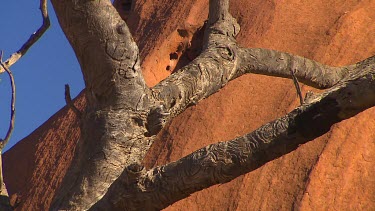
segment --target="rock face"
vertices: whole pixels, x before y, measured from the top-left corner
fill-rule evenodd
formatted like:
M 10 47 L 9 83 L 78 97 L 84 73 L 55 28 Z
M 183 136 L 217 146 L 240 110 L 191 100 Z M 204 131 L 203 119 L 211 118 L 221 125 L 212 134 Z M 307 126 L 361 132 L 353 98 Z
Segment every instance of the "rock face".
M 375 210 L 375 107 L 350 119 L 333 126 L 330 132 L 315 140 L 301 146 L 296 150 L 228 183 L 208 188 L 170 206 L 166 210 L 255 210 L 289 210 L 293 209 L 310 210 Z M 267 48 L 288 52 L 316 60 L 329 65 L 344 65 L 357 62 L 375 54 L 375 1 L 341 0 L 250 0 L 231 0 L 231 12 L 242 27 L 237 41 L 244 47 Z M 219 92 L 192 107 L 176 118 L 163 130 L 144 161 L 150 167 L 176 160 L 208 144 L 232 139 L 255 129 L 263 124 L 288 112 L 298 105 L 298 100 L 291 80 L 255 75 L 246 75 L 230 83 Z M 47 210 L 67 168 L 79 136 L 78 123 L 73 113 L 65 107 L 4 155 L 5 180 L 13 202 L 18 204 L 17 210 Z M 181 1 L 159 0 L 137 0 L 132 7 L 134 11 L 128 15 L 128 23 L 140 47 L 143 60 L 142 66 L 147 83 L 152 86 L 195 57 L 198 53 L 203 22 L 207 16 L 208 0 L 187 0 Z M 76 101 L 77 107 L 84 109 L 84 96 L 80 95 Z M 303 93 L 312 88 L 302 85 Z

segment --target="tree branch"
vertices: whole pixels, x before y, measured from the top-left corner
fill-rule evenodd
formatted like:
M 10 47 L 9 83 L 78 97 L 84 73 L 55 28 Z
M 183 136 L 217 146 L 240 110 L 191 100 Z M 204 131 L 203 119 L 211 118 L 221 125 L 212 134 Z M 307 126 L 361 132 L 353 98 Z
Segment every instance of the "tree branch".
M 204 51 L 193 61 L 152 88 L 155 99 L 161 102 L 170 114 L 168 118 L 172 118 L 182 112 L 188 107 L 197 103 L 201 100 L 215 93 L 230 81 L 245 74 L 250 73 L 289 78 L 293 78 L 290 71 L 293 70 L 297 79 L 308 85 L 318 88 L 328 88 L 333 86 L 349 74 L 354 66 L 336 67 L 331 67 L 324 65 L 312 60 L 286 53 L 265 49 L 255 49 L 239 48 L 235 40 L 235 36 L 239 33 L 240 28 L 234 18 L 230 15 L 228 10 L 229 4 L 227 0 L 223 1 L 219 1 L 211 0 L 208 24 L 205 34 Z
M 148 170 L 140 168 L 133 170 L 126 169 L 122 175 L 114 182 L 103 199 L 93 206 L 91 210 L 100 210 L 104 207 L 114 210 L 160 210 L 179 200 L 184 198 L 195 192 L 214 185 L 227 182 L 241 175 L 254 170 L 268 162 L 294 150 L 300 145 L 312 140 L 328 132 L 333 124 L 349 118 L 375 105 L 375 56 L 356 65 L 355 70 L 344 80 L 324 93 L 317 95 L 307 103 L 295 109 L 285 116 L 264 125 L 251 133 L 230 141 L 216 143 L 205 147 L 175 162 Z
M 16 90 L 14 78 L 12 73 L 8 67 L 2 61 L 0 57 L 0 66 L 4 68 L 4 70 L 8 73 L 10 81 L 11 87 L 11 106 L 10 121 L 8 130 L 4 139 L 1 139 L 0 148 L 2 150 L 8 142 L 12 134 L 14 128 L 15 118 L 15 98 Z
M 52 210 L 87 210 L 103 196 L 111 184 L 122 172 L 125 167 L 137 163 L 141 163 L 144 156 L 147 152 L 152 143 L 154 134 L 150 134 L 146 127 L 150 114 L 151 107 L 155 107 L 155 104 L 144 81 L 140 67 L 139 51 L 127 26 L 109 0 L 94 1 L 74 0 L 51 0 L 62 28 L 73 48 L 81 67 L 86 86 L 85 92 L 88 103 L 81 122 L 81 138 L 75 150 L 72 162 L 62 182 L 61 187 L 55 194 L 51 207 Z
M 21 47 L 17 52 L 12 54 L 4 63 L 3 60 L 3 53 L 1 50 L 0 61 L 0 73 L 7 72 L 9 76 L 10 80 L 12 93 L 11 102 L 11 108 L 10 121 L 8 130 L 4 139 L 0 139 L 1 143 L 0 144 L 0 209 L 6 211 L 14 210 L 13 209 L 10 204 L 9 197 L 6 186 L 3 179 L 2 160 L 1 152 L 8 142 L 10 138 L 14 128 L 15 118 L 15 97 L 16 89 L 13 75 L 9 68 L 11 66 L 17 62 L 22 56 L 26 54 L 30 47 L 37 42 L 42 35 L 46 32 L 50 25 L 50 22 L 48 14 L 47 5 L 47 0 L 40 0 L 40 8 L 43 20 L 42 26 L 34 33 L 30 37 Z
M 229 0 L 218 1 L 210 0 L 210 15 L 205 35 L 204 51 L 197 59 L 154 87 L 151 91 L 146 87 L 140 70 L 138 48 L 132 38 L 128 28 L 108 0 L 96 1 L 52 0 L 61 25 L 74 49 L 81 66 L 86 85 L 86 94 L 88 105 L 82 125 L 82 137 L 78 145 L 71 165 L 55 198 L 52 209 L 77 210 L 160 209 L 193 192 L 217 183 L 229 181 L 240 174 L 247 172 L 274 158 L 277 153 L 267 151 L 278 149 L 277 145 L 287 145 L 280 155 L 328 130 L 332 124 L 373 105 L 374 87 L 373 81 L 361 84 L 368 75 L 346 69 L 334 72 L 335 79 L 325 84 L 323 77 L 303 73 L 304 68 L 311 68 L 298 62 L 293 66 L 289 61 L 271 63 L 270 69 L 276 69 L 277 74 L 291 76 L 289 70 L 296 69 L 296 78 L 310 80 L 319 85 L 336 86 L 324 95 L 309 98 L 305 104 L 283 118 L 266 125 L 252 134 L 227 142 L 211 145 L 176 162 L 147 171 L 140 165 L 156 134 L 163 126 L 164 122 L 182 112 L 189 106 L 216 92 L 231 80 L 243 74 L 254 71 L 269 71 L 262 67 L 263 63 L 248 63 L 270 51 L 264 50 L 258 55 L 252 56 L 251 52 L 238 47 L 235 38 L 240 28 L 228 11 Z M 348 95 L 358 98 L 358 104 L 353 105 L 352 101 L 348 101 Z M 371 100 L 364 102 L 362 93 L 372 96 Z M 329 75 L 332 68 L 319 73 Z M 315 68 L 324 68 L 313 63 L 311 71 Z M 353 71 L 359 74 L 349 80 Z M 269 158 L 265 159 L 261 156 L 269 154 Z M 323 124 L 317 122 L 323 120 L 327 122 Z M 359 65 L 361 71 L 366 67 Z M 281 53 L 276 56 L 288 56 Z M 366 88 L 361 92 L 358 88 Z M 245 166 L 245 170 L 239 169 Z
M 0 210 L 5 211 L 9 211 L 13 210 L 12 206 L 10 205 L 10 201 L 8 192 L 6 186 L 4 182 L 3 176 L 2 159 L 2 148 L 0 151 Z
M 205 34 L 203 53 L 188 65 L 182 68 L 152 88 L 152 92 L 156 100 L 161 102 L 169 113 L 171 118 L 184 111 L 188 106 L 192 105 L 216 92 L 226 84 L 233 76 L 237 68 L 238 58 L 236 53 L 238 49 L 236 42 L 235 37 L 239 32 L 240 28 L 235 19 L 228 13 L 229 1 L 227 0 L 222 1 L 210 0 L 209 19 Z
M 309 59 L 287 53 L 272 50 L 256 48 L 252 49 L 242 48 L 239 53 L 240 62 L 238 70 L 235 77 L 237 77 L 247 73 L 251 73 L 288 78 L 293 78 L 290 72 L 292 69 L 299 81 L 310 86 L 317 88 L 329 88 L 335 85 L 342 79 L 347 76 L 349 72 L 353 69 L 354 65 L 342 67 L 330 67 Z
M 4 69 L 8 74 L 10 79 L 11 87 L 11 110 L 10 121 L 8 130 L 4 139 L 0 139 L 0 192 L 0 210 L 8 211 L 13 210 L 10 204 L 10 202 L 8 192 L 3 178 L 2 157 L 2 151 L 8 142 L 10 138 L 14 128 L 15 116 L 15 84 L 13 75 L 9 68 L 2 62 L 3 53 L 1 50 L 0 57 L 0 67 L 3 67 Z
M 81 118 L 82 114 L 82 113 L 74 104 L 71 98 L 70 91 L 70 86 L 67 84 L 65 84 L 65 99 L 66 103 L 73 111 L 77 116 L 79 118 Z
M 332 87 L 349 74 L 356 65 L 351 65 L 343 67 L 330 67 L 309 59 L 274 50 L 262 49 L 252 49 L 238 48 L 235 43 L 231 46 L 224 45 L 215 47 L 210 47 L 192 62 L 167 78 L 152 88 L 155 98 L 163 102 L 171 114 L 171 118 L 181 113 L 188 107 L 196 104 L 201 100 L 217 92 L 230 81 L 245 74 L 252 73 L 293 79 L 292 70 L 297 79 L 302 82 L 313 87 L 322 89 Z M 233 55 L 228 58 L 219 57 L 216 53 L 220 55 Z M 228 54 L 222 53 L 227 50 Z
M 112 108 L 117 107 L 133 109 L 139 104 L 139 100 L 148 90 L 141 73 L 140 66 L 139 51 L 127 26 L 109 0 L 96 1 L 52 0 L 52 3 L 58 16 L 59 22 L 63 30 L 74 50 L 81 67 L 86 87 L 86 94 L 89 109 L 97 110 L 110 107 Z
M 290 71 L 293 81 L 294 84 L 296 89 L 297 95 L 298 96 L 300 101 L 300 105 L 302 105 L 304 101 L 304 100 L 302 96 L 301 88 L 300 88 L 298 80 L 295 75 L 295 71 L 291 69 Z
M 42 26 L 35 32 L 29 38 L 16 53 L 14 53 L 4 62 L 5 66 L 9 68 L 11 66 L 15 63 L 24 55 L 25 55 L 31 46 L 38 41 L 41 36 L 46 32 L 50 25 L 50 20 L 48 15 L 47 4 L 47 0 L 40 0 L 40 8 L 43 20 Z M 4 72 L 5 70 L 4 66 L 0 66 L 0 74 Z

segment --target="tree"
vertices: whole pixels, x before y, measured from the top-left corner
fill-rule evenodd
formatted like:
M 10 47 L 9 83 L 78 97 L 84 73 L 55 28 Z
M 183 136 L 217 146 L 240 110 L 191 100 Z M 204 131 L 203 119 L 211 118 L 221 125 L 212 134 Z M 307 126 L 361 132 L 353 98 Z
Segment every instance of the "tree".
M 302 144 L 324 134 L 335 123 L 352 116 L 374 105 L 373 57 L 357 64 L 340 68 L 329 67 L 310 60 L 284 53 L 262 49 L 243 49 L 236 44 L 235 37 L 239 31 L 239 26 L 228 12 L 228 1 L 210 1 L 210 13 L 206 28 L 203 49 L 199 57 L 154 87 L 149 89 L 145 84 L 140 71 L 138 49 L 132 38 L 126 25 L 114 10 L 109 1 L 77 2 L 73 1 L 63 2 L 55 0 L 53 3 L 61 25 L 73 47 L 80 63 L 86 84 L 87 110 L 81 114 L 77 111 L 81 119 L 82 139 L 79 144 L 73 163 L 57 196 L 53 208 L 70 209 L 139 209 L 143 208 L 160 209 L 194 192 L 218 183 L 224 183 L 240 175 L 258 168 L 266 162 L 293 150 Z M 285 116 L 273 121 L 246 135 L 227 142 L 222 142 L 205 147 L 175 162 L 151 169 L 145 169 L 141 164 L 144 156 L 157 134 L 165 124 L 190 106 L 216 92 L 231 80 L 246 73 L 254 73 L 294 78 L 298 88 L 297 78 L 305 83 L 318 88 L 331 88 L 322 94 L 310 94 L 300 106 Z

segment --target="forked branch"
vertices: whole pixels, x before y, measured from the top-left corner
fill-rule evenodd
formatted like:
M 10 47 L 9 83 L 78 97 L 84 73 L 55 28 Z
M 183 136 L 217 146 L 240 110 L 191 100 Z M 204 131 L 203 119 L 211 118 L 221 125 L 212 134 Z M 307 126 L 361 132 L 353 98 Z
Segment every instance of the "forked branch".
M 188 107 L 197 103 L 201 100 L 215 93 L 230 81 L 245 74 L 252 73 L 273 76 L 288 78 L 293 78 L 292 70 L 296 79 L 306 84 L 320 89 L 332 87 L 348 75 L 355 66 L 335 67 L 330 67 L 309 59 L 273 50 L 254 48 L 255 49 L 242 48 L 237 45 L 235 37 L 239 32 L 240 28 L 235 19 L 229 14 L 228 9 L 229 2 L 212 0 L 210 3 L 210 8 L 208 25 L 205 32 L 204 49 L 200 56 L 186 66 L 182 68 L 152 88 L 153 93 L 156 99 L 164 103 L 164 106 L 170 114 L 172 118 L 182 112 Z
M 30 36 L 30 37 L 22 46 L 18 51 L 14 53 L 5 61 L 3 66 L 0 66 L 0 74 L 4 72 L 5 70 L 4 66 L 9 68 L 11 66 L 17 62 L 23 55 L 25 55 L 32 45 L 36 43 L 42 35 L 46 32 L 50 25 L 50 20 L 48 15 L 47 4 L 47 0 L 40 0 L 40 7 L 41 13 L 43 20 L 43 22 L 40 28 Z
M 227 12 L 229 5 L 229 0 L 222 1 L 210 0 L 210 9 L 208 25 L 205 32 L 204 49 L 200 56 L 193 61 L 152 88 L 152 92 L 157 100 L 163 102 L 164 106 L 168 111 L 172 118 L 184 111 L 187 107 L 195 104 L 205 98 L 216 92 L 226 84 L 234 75 L 237 68 L 238 60 L 237 52 L 239 49 L 236 43 L 235 37 L 239 32 L 240 28 L 235 19 Z
M 374 82 L 374 57 L 356 65 L 342 68 L 331 68 L 310 60 L 275 51 L 260 49 L 242 49 L 237 44 L 235 38 L 239 31 L 239 26 L 228 11 L 229 0 L 210 0 L 210 13 L 205 38 L 203 53 L 188 65 L 158 84 L 150 90 L 146 87 L 140 72 L 138 48 L 132 39 L 127 26 L 114 11 L 110 1 L 98 1 L 52 0 L 62 26 L 77 55 L 85 79 L 89 110 L 84 123 L 82 139 L 75 153 L 70 170 L 66 174 L 61 190 L 57 193 L 52 209 L 93 210 L 150 210 L 161 209 L 194 192 L 215 184 L 226 182 L 240 175 L 257 168 L 265 163 L 294 149 L 299 145 L 327 132 L 332 125 L 375 105 Z M 159 167 L 147 170 L 140 165 L 156 134 L 164 125 L 164 121 L 172 118 L 182 112 L 188 107 L 216 92 L 231 80 L 248 72 L 292 78 L 290 70 L 295 70 L 295 77 L 302 81 L 322 88 L 333 87 L 326 92 L 310 98 L 300 107 L 283 117 L 263 126 L 254 132 L 227 142 L 223 142 L 207 146 L 178 161 Z
M 0 148 L 0 209 L 6 211 L 13 210 L 9 202 L 9 198 L 5 184 L 3 180 L 2 165 L 2 159 L 1 152 L 5 146 L 8 142 L 10 138 L 14 128 L 15 118 L 15 93 L 16 95 L 14 76 L 9 68 L 15 63 L 24 55 L 25 55 L 31 46 L 39 40 L 39 39 L 45 32 L 50 26 L 50 22 L 47 9 L 47 0 L 40 0 L 40 8 L 43 20 L 42 26 L 34 33 L 30 37 L 22 46 L 18 51 L 14 53 L 3 63 L 3 52 L 1 52 L 0 59 L 0 74 L 6 71 L 10 79 L 11 89 L 11 110 L 9 127 L 4 139 L 1 139 Z
M 276 158 L 296 149 L 299 145 L 312 140 L 327 132 L 332 125 L 375 105 L 375 56 L 355 65 L 341 68 L 328 67 L 311 60 L 275 51 L 263 49 L 243 49 L 238 47 L 234 39 L 237 31 L 234 23 L 227 10 L 228 1 L 212 1 L 210 3 L 210 16 L 214 21 L 210 20 L 206 35 L 204 51 L 197 59 L 160 83 L 152 89 L 155 98 L 163 102 L 172 117 L 184 111 L 187 107 L 216 92 L 229 81 L 246 73 L 254 73 L 292 78 L 291 70 L 295 70 L 295 77 L 305 82 L 320 88 L 331 87 L 328 91 L 310 98 L 302 105 L 283 117 L 271 122 L 248 134 L 230 141 L 213 144 L 203 148 L 175 162 L 148 170 L 141 167 L 137 168 L 126 168 L 120 176 L 111 186 L 104 197 L 90 209 L 95 210 L 109 209 L 114 210 L 159 210 L 195 192 L 219 183 L 224 183 L 253 170 Z
M 324 93 L 317 95 L 307 103 L 295 109 L 283 117 L 269 123 L 250 133 L 227 142 L 221 142 L 207 146 L 175 162 L 148 170 L 140 168 L 129 176 L 129 169 L 124 172 L 113 184 L 103 199 L 93 206 L 93 210 L 100 210 L 104 207 L 114 210 L 118 209 L 135 210 L 159 210 L 195 192 L 214 185 L 227 182 L 241 175 L 257 169 L 266 163 L 294 150 L 300 145 L 312 140 L 328 132 L 333 124 L 349 118 L 375 105 L 375 56 L 357 65 L 353 73 L 344 80 Z

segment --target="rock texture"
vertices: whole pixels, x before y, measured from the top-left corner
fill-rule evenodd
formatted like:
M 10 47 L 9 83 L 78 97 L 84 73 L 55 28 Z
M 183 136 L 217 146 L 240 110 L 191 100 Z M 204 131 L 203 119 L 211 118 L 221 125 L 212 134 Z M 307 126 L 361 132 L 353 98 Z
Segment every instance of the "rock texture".
M 375 107 L 350 119 L 335 125 L 330 132 L 315 140 L 301 146 L 296 150 L 228 183 L 215 186 L 199 192 L 170 206 L 165 210 L 259 210 L 375 210 Z M 375 54 L 375 2 L 368 0 L 304 0 L 232 0 L 231 11 L 240 23 L 242 29 L 237 40 L 242 46 L 268 48 L 292 53 L 316 60 L 329 65 L 342 65 L 354 63 Z M 296 106 L 298 102 L 292 80 L 256 75 L 246 75 L 228 84 L 224 89 L 198 104 L 190 108 L 171 122 L 160 134 L 144 162 L 148 167 L 173 161 L 210 143 L 228 140 L 251 131 L 263 124 L 284 114 Z M 60 183 L 69 163 L 79 136 L 78 122 L 73 113 L 65 108 L 51 117 L 48 121 L 4 155 L 5 178 L 13 203 L 19 204 L 17 210 L 47 210 L 54 194 Z M 159 0 L 137 0 L 132 7 L 134 11 L 127 16 L 129 25 L 140 47 L 143 60 L 142 66 L 147 83 L 152 86 L 195 57 L 199 51 L 201 28 L 207 15 L 208 7 L 208 0 L 189 0 L 181 1 Z M 76 101 L 77 107 L 84 109 L 84 96 L 80 95 Z M 311 90 L 310 86 L 302 86 L 303 91 Z

